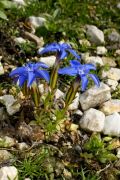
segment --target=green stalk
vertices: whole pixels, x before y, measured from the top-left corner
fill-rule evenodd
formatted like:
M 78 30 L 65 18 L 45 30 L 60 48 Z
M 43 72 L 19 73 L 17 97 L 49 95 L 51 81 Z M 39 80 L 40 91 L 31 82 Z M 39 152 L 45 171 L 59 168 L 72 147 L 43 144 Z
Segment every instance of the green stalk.
M 77 76 L 73 83 L 71 85 L 66 95 L 65 102 L 65 111 L 66 111 L 68 107 L 72 102 L 74 99 L 80 85 L 80 78 L 81 77 Z

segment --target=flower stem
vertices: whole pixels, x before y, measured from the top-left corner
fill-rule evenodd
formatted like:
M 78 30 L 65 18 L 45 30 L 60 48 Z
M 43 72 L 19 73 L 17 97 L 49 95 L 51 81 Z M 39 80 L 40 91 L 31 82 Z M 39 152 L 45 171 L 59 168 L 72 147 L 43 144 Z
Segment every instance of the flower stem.
M 65 102 L 65 109 L 64 107 L 65 111 L 66 111 L 68 107 L 72 102 L 74 99 L 79 87 L 80 82 L 80 78 L 81 77 L 77 76 L 74 81 L 74 83 L 73 81 L 66 95 Z

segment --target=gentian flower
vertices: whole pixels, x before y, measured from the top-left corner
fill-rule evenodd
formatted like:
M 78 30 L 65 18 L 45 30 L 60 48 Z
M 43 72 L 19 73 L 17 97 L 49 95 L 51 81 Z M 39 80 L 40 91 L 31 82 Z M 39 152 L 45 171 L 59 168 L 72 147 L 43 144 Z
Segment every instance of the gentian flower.
M 88 75 L 91 79 L 92 77 L 92 79 L 97 86 L 99 86 L 99 81 L 98 77 L 94 74 L 92 74 L 91 75 L 90 70 L 96 70 L 96 67 L 94 65 L 90 64 L 86 64 L 82 65 L 79 61 L 75 60 L 71 60 L 70 63 L 71 66 L 70 67 L 66 67 L 58 70 L 59 75 L 60 74 L 64 74 L 62 75 L 66 74 L 72 76 L 76 76 L 80 78 L 81 80 L 81 87 L 83 88 L 81 88 L 83 92 L 85 90 L 88 84 Z
M 50 79 L 49 74 L 46 70 L 40 69 L 41 68 L 47 68 L 49 67 L 45 64 L 41 62 L 36 63 L 32 63 L 30 62 L 28 63 L 24 66 L 23 67 L 19 67 L 14 70 L 10 73 L 10 77 L 13 77 L 14 78 L 16 82 L 18 82 L 20 87 L 22 87 L 25 82 L 27 81 L 27 87 L 30 87 L 34 81 L 36 81 L 37 78 L 42 78 L 46 80 L 48 83 Z
M 76 52 L 76 51 L 72 49 L 72 48 L 69 44 L 65 43 L 54 43 L 56 42 L 52 43 L 48 45 L 47 45 L 41 50 L 40 48 L 38 51 L 39 54 L 42 54 L 50 52 L 57 52 L 57 59 L 59 59 L 60 60 L 65 58 L 66 57 L 67 57 L 69 51 L 75 58 L 80 59 L 80 57 Z

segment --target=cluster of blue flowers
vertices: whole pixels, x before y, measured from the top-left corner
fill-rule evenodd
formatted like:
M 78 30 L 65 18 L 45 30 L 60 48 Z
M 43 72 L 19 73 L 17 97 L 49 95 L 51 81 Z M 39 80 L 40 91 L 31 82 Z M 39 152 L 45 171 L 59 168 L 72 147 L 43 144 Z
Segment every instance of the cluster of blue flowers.
M 90 71 L 92 70 L 96 70 L 96 68 L 94 65 L 90 64 L 84 64 L 84 65 L 80 63 L 80 56 L 75 52 L 77 51 L 73 50 L 71 46 L 66 43 L 51 43 L 43 48 L 43 49 L 38 50 L 38 53 L 41 54 L 51 52 L 56 52 L 56 61 L 58 61 L 62 60 L 68 56 L 68 53 L 71 53 L 75 58 L 75 60 L 70 60 L 70 66 L 62 68 L 61 67 L 58 71 L 58 74 L 74 76 L 79 77 L 81 81 L 81 88 L 83 92 L 86 88 L 88 84 L 88 77 L 92 78 L 92 79 L 97 86 L 99 86 L 99 81 L 98 77 L 94 74 L 91 74 Z M 10 77 L 14 78 L 16 82 L 18 82 L 20 87 L 22 87 L 25 82 L 27 81 L 27 87 L 31 87 L 34 81 L 35 83 L 38 78 L 42 78 L 44 79 L 48 82 L 50 81 L 50 77 L 48 71 L 43 69 L 49 67 L 45 64 L 40 62 L 36 63 L 28 62 L 25 66 L 17 68 L 10 73 Z

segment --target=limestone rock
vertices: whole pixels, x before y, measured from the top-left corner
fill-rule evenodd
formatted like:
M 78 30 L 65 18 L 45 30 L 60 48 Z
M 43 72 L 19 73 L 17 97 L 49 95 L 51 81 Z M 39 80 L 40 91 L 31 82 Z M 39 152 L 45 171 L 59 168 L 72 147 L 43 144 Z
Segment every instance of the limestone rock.
M 0 75 L 3 75 L 4 73 L 4 69 L 1 62 L 0 63 Z
M 57 89 L 55 93 L 55 99 L 63 98 L 64 96 L 64 94 L 61 90 Z
M 105 65 L 109 65 L 111 67 L 116 67 L 117 64 L 116 63 L 114 59 L 115 58 L 107 57 L 102 57 L 103 64 Z
M 113 113 L 112 115 L 106 116 L 105 120 L 105 124 L 104 127 L 103 132 L 105 135 L 116 136 L 120 137 L 120 115 L 117 113 Z
M 18 5 L 19 6 L 25 6 L 26 5 L 24 1 L 25 0 L 12 0 L 14 4 Z
M 5 166 L 6 167 L 2 167 L 0 170 L 0 180 L 18 180 L 18 169 L 17 171 L 16 167 L 12 166 Z
M 100 64 L 98 65 L 103 66 L 103 62 L 101 57 L 97 56 L 89 56 L 91 57 L 87 57 L 85 60 L 85 63 L 90 63 L 95 65 Z
M 105 42 L 104 39 L 104 35 L 102 31 L 95 26 L 93 25 L 87 25 L 86 28 L 87 29 L 86 33 L 89 38 L 89 40 L 93 43 L 97 45 L 100 45 L 104 43 Z
M 0 163 L 4 162 L 8 160 L 13 159 L 13 155 L 9 152 L 6 150 L 0 150 Z
M 118 82 L 116 80 L 108 79 L 104 82 L 111 88 L 111 92 L 115 90 L 118 85 Z
M 119 81 L 120 79 L 120 69 L 118 68 L 111 68 L 107 71 L 104 71 L 103 69 L 102 74 L 102 78 L 106 78 L 111 79 L 117 81 Z
M 20 142 L 22 143 L 17 143 L 17 149 L 20 149 L 18 150 L 23 151 L 29 148 L 29 146 L 24 142 Z
M 112 42 L 119 42 L 120 40 L 120 34 L 115 30 L 114 30 L 108 35 L 108 39 Z
M 103 130 L 104 126 L 105 116 L 103 112 L 102 114 L 102 112 L 92 108 L 88 109 L 90 110 L 85 111 L 83 116 L 82 117 L 80 121 L 80 127 L 86 130 L 94 132 L 101 132 Z
M 105 55 L 107 53 L 107 49 L 103 46 L 98 46 L 96 51 L 97 55 Z
M 20 37 L 17 37 L 13 40 L 18 44 L 23 44 L 27 42 L 24 38 Z
M 75 100 L 74 98 L 73 102 L 69 105 L 68 110 L 74 110 L 78 109 L 79 103 L 79 96 L 80 98 L 79 93 L 76 93 Z
M 100 85 L 100 87 L 94 86 L 91 88 L 87 90 L 87 91 L 80 95 L 80 103 L 83 110 L 87 110 L 87 109 L 101 105 L 101 103 L 103 103 L 111 98 L 110 89 L 107 85 L 101 82 Z
M 5 148 L 13 147 L 16 143 L 15 139 L 7 136 L 3 136 L 5 137 L 0 137 L 0 147 L 5 147 L 3 148 L 7 147 Z
M 116 112 L 120 112 L 120 100 L 118 99 L 112 99 L 102 104 L 100 109 L 105 115 L 109 115 L 115 113 Z
M 14 114 L 20 110 L 20 104 L 16 101 L 12 95 L 3 95 L 5 96 L 0 96 L 0 103 L 4 104 L 6 107 L 7 111 L 9 115 L 13 115 Z
M 55 63 L 56 57 L 54 56 L 50 56 L 46 57 L 42 57 L 40 58 L 40 62 L 42 62 L 46 64 L 50 67 L 54 67 L 53 66 Z

